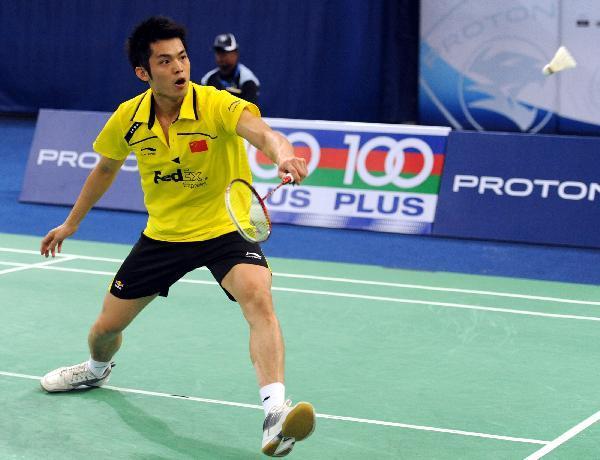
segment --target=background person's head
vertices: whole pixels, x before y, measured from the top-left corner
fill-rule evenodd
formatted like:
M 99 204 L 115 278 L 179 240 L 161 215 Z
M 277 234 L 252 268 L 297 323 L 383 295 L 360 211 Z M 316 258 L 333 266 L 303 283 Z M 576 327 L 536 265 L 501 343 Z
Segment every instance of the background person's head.
M 239 57 L 238 43 L 237 42 L 234 35 L 230 33 L 222 34 L 216 36 L 213 44 L 213 48 L 215 52 L 215 59 L 221 73 L 226 75 L 232 73 L 237 64 Z
M 160 16 L 153 16 L 136 26 L 127 42 L 127 51 L 130 62 L 137 76 L 143 81 L 148 82 L 156 93 L 176 97 L 185 92 L 190 78 L 190 66 L 186 48 L 186 29 L 169 18 Z

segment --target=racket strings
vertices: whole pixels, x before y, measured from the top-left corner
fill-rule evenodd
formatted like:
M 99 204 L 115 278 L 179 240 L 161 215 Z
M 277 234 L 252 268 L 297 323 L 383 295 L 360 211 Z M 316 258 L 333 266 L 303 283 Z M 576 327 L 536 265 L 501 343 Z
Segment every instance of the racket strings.
M 230 186 L 228 192 L 228 209 L 231 216 L 232 220 L 238 229 L 247 240 L 259 242 L 266 240 L 270 234 L 271 226 L 267 213 L 259 197 L 254 193 L 248 184 L 242 181 L 236 180 Z

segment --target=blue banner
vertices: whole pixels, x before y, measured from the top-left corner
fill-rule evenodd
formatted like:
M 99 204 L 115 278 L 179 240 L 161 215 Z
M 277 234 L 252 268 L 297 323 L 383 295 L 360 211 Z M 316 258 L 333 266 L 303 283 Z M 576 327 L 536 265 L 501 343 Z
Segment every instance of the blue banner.
M 92 151 L 92 143 L 110 116 L 110 113 L 98 112 L 55 110 L 42 109 L 39 113 L 20 197 L 20 201 L 68 205 L 74 204 L 88 175 L 100 160 L 100 155 Z M 121 210 L 145 211 L 135 155 L 131 154 L 122 166 L 122 171 L 117 177 L 112 186 L 97 204 L 97 207 Z
M 600 247 L 600 187 L 598 172 L 600 168 L 600 138 L 563 136 L 461 132 L 452 132 L 448 139 L 446 160 L 438 202 L 433 234 L 444 236 L 593 247 Z

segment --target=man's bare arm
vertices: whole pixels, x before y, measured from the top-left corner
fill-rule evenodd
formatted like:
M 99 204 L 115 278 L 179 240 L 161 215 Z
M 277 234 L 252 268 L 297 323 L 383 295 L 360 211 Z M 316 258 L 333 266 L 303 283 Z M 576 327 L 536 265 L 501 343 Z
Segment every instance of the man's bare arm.
M 63 241 L 76 232 L 82 220 L 97 201 L 101 198 L 111 185 L 119 171 L 123 161 L 114 160 L 102 156 L 99 162 L 94 168 L 86 180 L 76 202 L 64 223 L 48 232 L 41 242 L 40 253 L 48 258 L 50 254 L 55 257 L 56 251 L 61 252 Z
M 237 134 L 247 140 L 254 146 L 261 151 L 276 164 L 278 165 L 280 178 L 288 172 L 294 177 L 295 183 L 299 183 L 306 177 L 307 173 L 306 161 L 302 158 L 296 157 L 292 146 L 283 135 L 272 130 L 261 118 L 254 115 L 247 109 L 242 112 L 236 128 Z

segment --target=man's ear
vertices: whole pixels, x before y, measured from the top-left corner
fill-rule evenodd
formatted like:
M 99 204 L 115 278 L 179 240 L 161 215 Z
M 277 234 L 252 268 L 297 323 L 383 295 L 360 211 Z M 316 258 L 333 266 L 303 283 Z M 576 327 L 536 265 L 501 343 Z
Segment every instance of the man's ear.
M 139 66 L 135 68 L 135 73 L 137 77 L 141 80 L 145 82 L 147 82 L 150 80 L 150 76 L 146 70 L 143 67 Z

